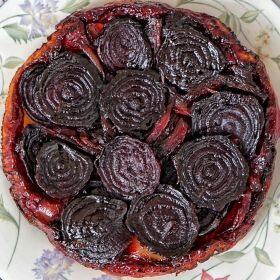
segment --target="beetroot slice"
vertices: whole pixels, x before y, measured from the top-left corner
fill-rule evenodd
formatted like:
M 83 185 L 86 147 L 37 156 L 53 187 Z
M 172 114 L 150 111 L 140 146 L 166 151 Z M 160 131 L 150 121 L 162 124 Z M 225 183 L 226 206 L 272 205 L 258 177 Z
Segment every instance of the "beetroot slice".
M 21 158 L 25 166 L 28 175 L 31 181 L 35 181 L 34 179 L 36 163 L 36 157 L 44 142 L 46 142 L 48 138 L 46 132 L 42 129 L 41 128 L 30 125 L 25 128 L 20 144 L 20 152 Z
M 173 256 L 178 256 L 187 253 L 195 239 L 198 233 L 199 224 L 192 203 L 185 199 L 181 193 L 168 185 L 160 185 L 157 192 L 153 194 L 140 197 L 140 198 L 133 202 L 128 214 L 126 222 L 130 230 L 136 234 L 140 241 L 149 247 L 153 251 L 168 257 Z
M 190 85 L 194 85 L 198 84 L 222 71 L 225 65 L 224 56 L 217 46 L 200 32 L 184 22 L 184 18 L 180 18 L 179 23 L 176 15 L 172 20 L 172 15 L 167 21 L 169 22 L 163 28 L 164 39 L 163 43 L 157 55 L 157 62 L 159 70 L 168 81 L 182 90 L 188 90 Z
M 156 53 L 160 47 L 162 43 L 162 38 L 161 40 L 162 34 L 162 19 L 158 18 L 150 18 L 148 21 L 147 25 L 145 28 L 145 32 L 147 35 L 152 47 L 154 51 L 154 53 Z
M 227 212 L 227 207 L 228 209 L 227 205 L 222 211 L 214 211 L 210 209 L 205 208 L 201 208 L 197 209 L 197 214 L 200 226 L 199 231 L 199 236 L 204 235 L 216 229 L 219 225 L 221 221 L 225 216 Z
M 249 172 L 248 164 L 238 149 L 227 137 L 219 136 L 208 136 L 191 141 L 184 144 L 175 157 L 175 165 L 178 175 L 178 180 L 184 191 L 190 198 L 195 203 L 201 207 L 205 207 L 216 211 L 220 211 L 230 202 L 239 198 L 245 190 Z
M 73 127 L 92 127 L 98 117 L 98 108 L 99 90 L 102 84 L 100 77 L 95 66 L 82 56 L 72 53 L 64 52 L 53 60 L 48 66 L 43 69 L 41 64 L 35 65 L 36 69 L 30 68 L 31 74 L 22 76 L 20 91 L 26 110 L 32 119 L 41 123 L 50 125 L 50 124 Z M 33 81 L 29 80 L 34 76 Z
M 126 136 L 119 136 L 105 146 L 104 150 L 98 161 L 98 172 L 107 191 L 116 196 L 127 200 L 131 200 L 140 195 L 153 193 L 159 183 L 160 177 L 160 167 L 151 148 L 145 143 L 133 138 Z
M 37 107 L 35 103 L 34 102 L 34 96 L 39 90 L 39 86 L 38 84 L 41 78 L 41 76 L 46 67 L 45 63 L 39 62 L 41 63 L 35 63 L 31 65 L 26 69 L 25 70 L 21 78 L 19 85 L 19 90 L 21 97 L 23 106 L 28 113 L 31 118 L 41 123 L 46 123 L 47 119 L 41 111 L 37 109 Z
M 166 99 L 165 94 L 166 90 L 163 84 L 160 83 L 159 76 L 156 72 L 149 70 L 144 71 L 134 70 L 123 70 L 117 72 L 117 74 L 109 84 L 105 87 L 101 96 L 101 111 L 105 118 L 110 119 L 113 124 L 117 127 L 120 132 L 135 133 L 148 130 L 165 112 L 165 101 Z
M 254 154 L 261 133 L 264 125 L 264 114 L 263 109 L 255 97 L 251 96 L 246 96 L 238 94 L 224 92 L 220 92 L 194 103 L 192 107 L 192 127 L 193 133 L 202 134 L 217 134 L 232 135 L 240 140 L 241 144 L 241 148 L 245 155 L 251 158 Z
M 151 47 L 148 41 L 145 37 L 140 24 L 132 19 L 127 18 L 123 18 L 114 20 L 107 24 L 104 29 L 104 33 L 98 38 L 98 54 L 104 64 L 112 71 L 114 71 L 126 68 L 146 69 L 150 67 L 152 62 L 152 52 Z
M 90 196 L 81 197 L 74 200 L 65 208 L 61 220 L 61 226 L 62 236 L 61 241 L 67 246 L 68 250 L 77 255 L 84 260 L 101 265 L 111 262 L 124 251 L 124 250 L 129 244 L 131 239 L 131 235 L 122 222 L 127 211 L 127 205 L 122 201 L 101 196 L 93 195 L 88 195 Z
M 54 198 L 66 198 L 72 196 L 80 191 L 85 185 L 89 179 L 93 170 L 93 164 L 90 157 L 76 150 L 61 142 L 53 140 L 52 141 L 46 142 L 39 151 L 36 158 L 37 165 L 36 163 L 35 179 L 40 188 L 45 191 L 45 193 Z

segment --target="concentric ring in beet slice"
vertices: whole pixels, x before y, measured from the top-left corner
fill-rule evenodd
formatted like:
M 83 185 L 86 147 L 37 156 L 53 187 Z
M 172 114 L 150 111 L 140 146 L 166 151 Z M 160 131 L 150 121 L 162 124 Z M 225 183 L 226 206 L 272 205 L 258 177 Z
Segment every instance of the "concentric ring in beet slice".
M 116 196 L 127 200 L 131 200 L 140 195 L 153 193 L 159 183 L 160 177 L 160 166 L 151 148 L 147 144 L 142 142 L 137 139 L 126 136 L 119 136 L 106 145 L 103 152 L 98 161 L 98 172 L 105 187 L 109 193 Z
M 245 155 L 251 158 L 254 153 L 265 122 L 263 109 L 256 98 L 252 96 L 247 96 L 234 93 L 220 92 L 194 103 L 192 107 L 192 127 L 193 133 L 200 134 L 223 134 L 232 135 L 240 141 L 241 148 Z
M 86 260 L 92 263 L 97 263 L 101 265 L 112 262 L 116 257 L 120 255 L 129 244 L 131 239 L 131 235 L 124 225 L 124 216 L 127 211 L 127 206 L 125 202 L 119 200 L 96 195 L 88 195 L 90 196 L 81 197 L 74 199 L 64 210 L 61 220 L 62 237 L 67 249 L 71 251 L 74 255 L 78 255 L 82 259 Z
M 156 72 L 148 70 L 143 71 L 135 70 L 123 70 L 117 72 L 117 74 L 109 84 L 105 87 L 101 96 L 101 100 L 100 107 L 104 117 L 110 119 L 113 124 L 117 127 L 120 132 L 133 133 L 140 131 L 145 131 L 152 127 L 152 125 L 165 113 L 165 101 L 166 99 L 165 94 L 166 90 L 164 86 L 160 81 L 159 75 Z
M 20 84 L 20 92 L 24 107 L 31 118 L 39 123 L 73 127 L 92 127 L 98 117 L 98 105 L 99 93 L 102 83 L 97 70 L 94 65 L 81 55 L 68 52 L 64 52 L 52 60 L 48 66 L 40 64 L 36 64 L 27 69 L 22 76 Z
M 179 182 L 184 191 L 193 202 L 200 207 L 208 208 L 216 211 L 220 211 L 230 202 L 239 198 L 245 190 L 249 171 L 248 164 L 239 150 L 227 137 L 221 136 L 209 136 L 194 140 L 183 145 L 176 155 L 174 160 Z
M 20 94 L 23 107 L 27 112 L 30 117 L 40 123 L 45 123 L 48 121 L 45 115 L 39 110 L 34 102 L 34 95 L 40 90 L 39 87 L 39 82 L 43 73 L 47 66 L 45 63 L 35 63 L 26 68 L 21 77 L 19 85 L 19 92 Z
M 146 245 L 153 251 L 167 257 L 178 256 L 188 252 L 197 236 L 199 227 L 198 220 L 193 207 L 192 203 L 185 199 L 181 193 L 168 185 L 160 185 L 160 186 L 156 193 L 143 196 L 133 201 L 127 216 L 127 220 L 126 223 L 130 230 L 135 233 L 140 242 Z
M 159 70 L 166 79 L 172 84 L 177 86 L 182 90 L 188 90 L 190 86 L 196 85 L 214 76 L 218 73 L 222 71 L 225 65 L 225 60 L 224 56 L 218 47 L 199 31 L 187 24 L 184 24 L 181 18 L 182 24 L 174 21 L 174 25 L 167 24 L 164 29 L 164 41 L 157 54 L 157 63 Z M 173 20 L 177 20 L 175 16 Z
M 22 138 L 20 142 L 20 152 L 21 158 L 25 166 L 27 174 L 28 174 L 29 178 L 33 181 L 35 180 L 34 175 L 35 175 L 36 159 L 37 155 L 43 144 L 43 143 L 47 142 L 48 138 L 45 132 L 40 128 L 35 126 L 29 125 L 24 129 L 23 133 Z
M 36 164 L 35 178 L 38 185 L 45 193 L 54 198 L 59 198 L 59 199 L 71 197 L 80 191 L 86 184 L 89 180 L 93 169 L 93 164 L 90 157 L 63 143 L 58 141 L 52 140 L 53 141 L 46 142 L 39 151 L 36 158 L 37 166 Z
M 98 39 L 98 47 L 97 51 L 100 58 L 103 63 L 112 71 L 114 71 L 127 68 L 146 69 L 150 67 L 152 63 L 152 50 L 150 44 L 147 39 L 142 29 L 141 24 L 134 20 L 127 18 L 120 18 L 112 21 L 106 24 L 104 32 Z

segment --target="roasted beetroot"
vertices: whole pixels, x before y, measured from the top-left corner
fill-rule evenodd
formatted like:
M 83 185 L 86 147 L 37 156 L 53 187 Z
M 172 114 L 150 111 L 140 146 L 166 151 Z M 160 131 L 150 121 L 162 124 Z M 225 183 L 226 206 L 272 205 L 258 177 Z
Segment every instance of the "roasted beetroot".
M 208 208 L 213 210 L 220 211 L 230 202 L 240 197 L 245 190 L 249 173 L 249 169 L 245 159 L 235 145 L 230 140 L 223 136 L 208 136 L 188 142 L 183 145 L 175 156 L 175 166 L 177 170 L 179 184 L 191 200 L 199 206 Z
M 160 177 L 160 167 L 151 148 L 145 143 L 133 138 L 125 136 L 119 136 L 105 146 L 104 151 L 98 161 L 98 172 L 104 185 L 109 192 L 118 197 L 130 200 L 142 194 L 152 194 L 159 183 Z
M 160 185 L 158 189 L 154 194 L 143 196 L 132 203 L 129 213 L 128 212 L 127 224 L 130 230 L 135 233 L 139 240 L 148 246 L 153 251 L 168 257 L 173 256 L 179 256 L 186 253 L 191 247 L 198 233 L 199 223 L 192 203 L 185 199 L 181 193 L 168 185 Z
M 98 39 L 98 54 L 102 62 L 112 71 L 129 68 L 144 69 L 150 68 L 153 59 L 151 47 L 143 31 L 143 29 L 140 23 L 129 18 L 123 18 L 114 20 L 105 26 L 104 32 Z
M 165 90 L 164 85 L 160 83 L 159 75 L 153 71 L 122 70 L 124 71 L 118 71 L 117 74 L 109 84 L 105 87 L 101 96 L 101 100 L 100 105 L 102 114 L 116 126 L 120 132 L 129 133 L 135 133 L 148 130 L 163 114 L 165 110 Z
M 28 114 L 36 121 L 51 125 L 58 125 L 74 127 L 92 127 L 98 116 L 98 108 L 99 90 L 102 83 L 96 68 L 86 59 L 79 55 L 66 52 L 60 55 L 53 60 L 44 68 L 39 64 L 35 65 L 25 73 L 21 80 L 20 87 L 20 91 L 24 106 Z

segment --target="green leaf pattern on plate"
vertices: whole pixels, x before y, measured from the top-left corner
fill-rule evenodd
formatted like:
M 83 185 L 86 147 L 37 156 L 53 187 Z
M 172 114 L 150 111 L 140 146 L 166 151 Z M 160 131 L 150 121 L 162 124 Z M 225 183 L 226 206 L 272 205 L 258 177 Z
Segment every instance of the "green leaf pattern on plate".
M 68 0 L 64 7 L 60 10 L 66 13 L 71 13 L 81 9 L 89 5 L 89 0 L 80 0 L 82 1 L 76 0 Z
M 266 265 L 273 266 L 274 266 L 268 254 L 265 250 L 261 249 L 262 248 L 255 247 L 255 254 L 258 260 L 259 261 L 264 264 Z
M 2 27 L 12 39 L 16 42 L 22 43 L 20 42 L 22 41 L 27 42 L 28 38 L 28 31 L 17 23 L 11 23 L 13 24 L 8 24 Z
M 219 17 L 219 18 L 222 22 L 228 26 L 238 35 L 240 32 L 240 22 L 238 17 L 234 14 L 227 11 L 224 11 Z
M 262 11 L 260 10 L 252 10 L 245 12 L 240 18 L 243 22 L 247 23 L 251 23 L 255 21 Z
M 21 58 L 13 56 L 9 57 L 4 61 L 3 67 L 5 68 L 12 69 L 13 69 L 17 67 L 23 63 L 23 60 Z
M 276 57 L 273 57 L 271 58 L 277 65 L 280 71 L 280 55 Z
M 239 251 L 231 251 L 227 252 L 217 256 L 215 257 L 222 261 L 229 263 L 233 263 L 237 261 L 243 256 L 246 255 L 243 252 Z
M 15 219 L 5 207 L 2 195 L 0 195 L 0 220 L 10 222 L 16 226 L 17 228 L 19 227 L 17 221 Z
M 195 0 L 180 0 L 177 2 L 177 6 L 179 6 L 191 3 L 197 1 Z
M 276 224 L 275 222 L 274 226 L 274 230 L 276 233 L 280 233 L 280 224 Z

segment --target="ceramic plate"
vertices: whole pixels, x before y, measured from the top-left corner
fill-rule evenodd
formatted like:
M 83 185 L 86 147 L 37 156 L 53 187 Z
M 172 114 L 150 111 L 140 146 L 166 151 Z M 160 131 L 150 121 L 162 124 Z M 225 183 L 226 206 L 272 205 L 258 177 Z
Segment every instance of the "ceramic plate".
M 125 277 L 121 278 L 108 276 L 99 271 L 87 269 L 65 257 L 51 246 L 44 234 L 29 224 L 20 214 L 9 193 L 9 185 L 1 169 L 0 172 L 0 277 L 4 280 L 31 280 L 35 279 L 48 280 L 128 280 L 133 278 Z M 257 217 L 255 225 L 248 235 L 235 247 L 231 251 L 213 257 L 193 270 L 176 275 L 170 275 L 152 278 L 155 280 L 261 280 L 280 280 L 280 187 L 278 188 L 280 180 L 280 145 L 278 145 L 279 154 L 277 158 L 272 186 L 265 204 Z M 2 118 L 4 110 L 4 105 L 10 81 L 18 66 L 37 48 L 46 40 L 46 36 L 52 32 L 56 23 L 74 11 L 85 7 L 101 5 L 106 1 L 72 0 L 0 0 L 0 113 Z M 165 0 L 168 4 L 192 9 L 196 11 L 205 12 L 218 17 L 235 31 L 242 43 L 259 54 L 266 66 L 280 102 L 280 9 L 270 0 Z M 151 278 L 143 278 L 147 280 Z

